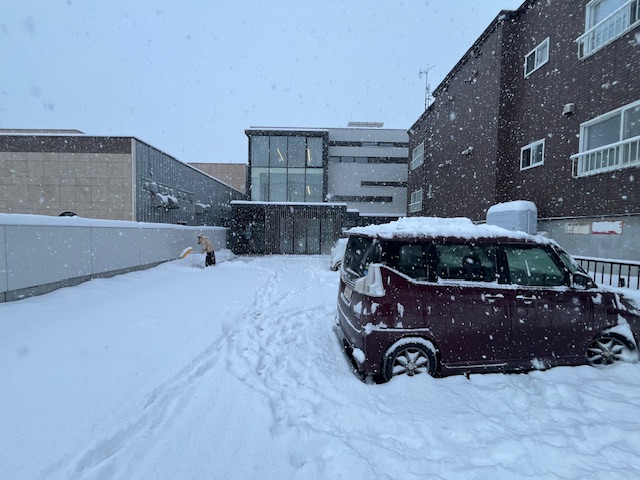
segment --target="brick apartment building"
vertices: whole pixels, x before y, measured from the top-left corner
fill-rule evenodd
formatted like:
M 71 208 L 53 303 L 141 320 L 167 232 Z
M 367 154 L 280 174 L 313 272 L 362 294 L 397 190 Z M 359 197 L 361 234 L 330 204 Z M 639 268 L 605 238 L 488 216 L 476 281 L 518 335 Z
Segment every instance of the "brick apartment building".
M 482 222 L 490 205 L 515 200 L 529 200 L 536 204 L 538 211 L 538 227 L 563 244 L 571 253 L 640 260 L 640 12 L 640 0 L 568 0 L 564 1 L 526 0 L 518 10 L 501 12 L 433 92 L 435 100 L 409 130 L 410 163 L 408 181 L 409 215 L 466 216 Z M 594 224 L 604 222 L 612 225 L 605 236 Z

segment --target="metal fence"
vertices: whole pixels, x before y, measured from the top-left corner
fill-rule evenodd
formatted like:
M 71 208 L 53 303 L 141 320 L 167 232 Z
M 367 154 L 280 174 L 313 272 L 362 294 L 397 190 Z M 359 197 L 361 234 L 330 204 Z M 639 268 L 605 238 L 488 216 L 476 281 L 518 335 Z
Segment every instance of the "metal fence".
M 599 284 L 625 288 L 640 289 L 640 262 L 634 261 L 604 259 L 600 258 L 577 256 L 573 256 L 576 260 L 585 271 Z

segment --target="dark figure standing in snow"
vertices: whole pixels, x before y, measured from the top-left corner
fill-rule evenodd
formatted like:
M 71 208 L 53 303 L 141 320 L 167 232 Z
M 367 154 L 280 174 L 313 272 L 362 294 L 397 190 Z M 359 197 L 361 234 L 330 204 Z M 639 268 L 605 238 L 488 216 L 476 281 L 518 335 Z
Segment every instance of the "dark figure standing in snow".
M 198 238 L 198 242 L 202 247 L 203 253 L 206 253 L 205 263 L 205 267 L 211 266 L 216 264 L 215 252 L 213 246 L 210 241 L 208 237 L 200 233 L 197 238 Z

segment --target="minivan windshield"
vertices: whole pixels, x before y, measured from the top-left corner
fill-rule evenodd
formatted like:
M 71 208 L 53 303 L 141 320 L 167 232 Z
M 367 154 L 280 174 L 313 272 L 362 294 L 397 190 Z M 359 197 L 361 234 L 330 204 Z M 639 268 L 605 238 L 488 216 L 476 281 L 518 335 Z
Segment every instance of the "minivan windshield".
M 566 252 L 561 248 L 556 247 L 555 249 L 558 254 L 565 265 L 572 275 L 577 272 L 586 273 L 578 263 Z

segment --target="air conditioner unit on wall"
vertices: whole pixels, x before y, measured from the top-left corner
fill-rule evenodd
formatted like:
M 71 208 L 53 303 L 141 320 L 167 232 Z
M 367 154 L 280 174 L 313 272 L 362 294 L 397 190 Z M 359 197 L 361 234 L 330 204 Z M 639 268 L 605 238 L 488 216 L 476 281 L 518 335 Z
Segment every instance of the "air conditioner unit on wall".
M 573 103 L 568 103 L 564 105 L 562 113 L 563 116 L 570 116 L 574 113 L 575 109 L 575 104 Z

